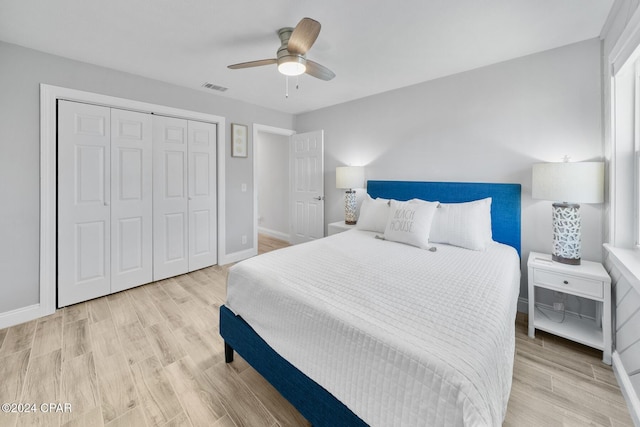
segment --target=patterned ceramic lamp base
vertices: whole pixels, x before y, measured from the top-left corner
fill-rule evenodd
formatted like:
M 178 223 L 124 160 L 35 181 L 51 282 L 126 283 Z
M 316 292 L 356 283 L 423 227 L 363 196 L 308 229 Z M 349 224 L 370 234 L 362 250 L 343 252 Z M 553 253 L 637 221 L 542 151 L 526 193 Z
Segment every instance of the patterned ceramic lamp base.
M 581 256 L 581 220 L 578 204 L 553 203 L 553 243 L 552 260 L 566 264 L 579 265 Z
M 353 190 L 349 190 L 345 192 L 345 223 L 351 225 L 356 224 L 357 220 L 356 213 L 356 192 Z

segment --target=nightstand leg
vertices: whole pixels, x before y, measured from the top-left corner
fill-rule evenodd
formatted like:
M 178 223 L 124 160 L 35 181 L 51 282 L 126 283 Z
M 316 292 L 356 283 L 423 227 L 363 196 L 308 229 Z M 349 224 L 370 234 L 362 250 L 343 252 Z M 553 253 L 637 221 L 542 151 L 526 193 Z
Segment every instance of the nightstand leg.
M 611 356 L 612 354 L 612 325 L 611 302 L 611 292 L 605 292 L 604 299 L 602 306 L 602 318 L 603 344 L 604 349 L 603 352 L 603 363 L 610 365 L 612 364 Z
M 535 338 L 535 329 L 534 325 L 535 309 L 535 288 L 532 284 L 532 278 L 530 275 L 529 279 L 528 294 L 528 336 L 531 338 Z
M 531 338 L 535 338 L 535 327 L 533 326 L 533 322 L 531 318 L 529 320 L 528 332 L 528 336 Z

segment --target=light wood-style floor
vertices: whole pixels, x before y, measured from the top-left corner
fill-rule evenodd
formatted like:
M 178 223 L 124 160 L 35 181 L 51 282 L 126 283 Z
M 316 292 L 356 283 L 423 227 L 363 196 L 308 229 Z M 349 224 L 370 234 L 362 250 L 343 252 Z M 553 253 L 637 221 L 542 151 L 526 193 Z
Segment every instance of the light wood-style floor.
M 230 365 L 224 364 L 223 343 L 218 333 L 218 308 L 225 300 L 226 267 L 215 267 L 161 281 L 59 310 L 53 315 L 0 331 L 0 403 L 25 403 L 37 405 L 37 413 L 0 413 L 0 426 L 186 426 L 270 426 L 308 426 L 307 422 L 258 374 L 239 357 Z M 541 332 L 534 341 L 526 336 L 526 317 L 518 315 L 517 339 L 513 386 L 505 426 L 632 426 L 631 420 L 611 369 L 600 361 L 599 352 Z M 277 240 L 260 237 L 259 252 L 276 249 L 286 244 Z M 43 412 L 41 405 L 71 403 L 71 412 Z

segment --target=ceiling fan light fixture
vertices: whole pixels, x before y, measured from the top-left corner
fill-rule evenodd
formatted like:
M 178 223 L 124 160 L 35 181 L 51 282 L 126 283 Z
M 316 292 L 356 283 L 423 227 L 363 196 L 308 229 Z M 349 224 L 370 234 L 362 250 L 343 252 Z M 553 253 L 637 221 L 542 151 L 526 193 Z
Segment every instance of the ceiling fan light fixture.
M 279 59 L 278 64 L 278 71 L 283 74 L 287 76 L 297 76 L 303 74 L 306 70 L 306 61 L 304 57 L 296 55 L 289 55 Z
M 279 73 L 288 76 L 298 76 L 304 73 L 316 78 L 326 81 L 333 79 L 336 75 L 332 71 L 320 64 L 311 60 L 306 60 L 306 54 L 317 39 L 321 26 L 319 22 L 310 18 L 303 18 L 296 26 L 295 28 L 289 27 L 280 28 L 277 32 L 281 44 L 276 53 L 276 58 L 257 60 L 229 65 L 228 69 L 240 69 L 264 66 L 265 65 L 277 64 Z

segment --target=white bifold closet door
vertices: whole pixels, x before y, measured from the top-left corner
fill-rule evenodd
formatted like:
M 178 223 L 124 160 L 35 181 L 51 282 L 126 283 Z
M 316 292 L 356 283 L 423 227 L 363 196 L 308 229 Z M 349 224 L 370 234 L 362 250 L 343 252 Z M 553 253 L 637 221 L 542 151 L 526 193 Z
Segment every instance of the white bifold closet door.
M 188 186 L 189 252 L 189 271 L 194 271 L 217 263 L 217 189 L 216 185 L 217 167 L 217 148 L 217 125 L 209 123 L 194 121 L 188 121 Z
M 67 101 L 59 101 L 58 106 L 58 306 L 62 307 L 149 282 L 152 278 L 152 186 L 151 115 Z
M 131 111 L 112 109 L 111 114 L 111 231 L 111 293 L 153 281 L 153 248 L 152 157 L 152 123 L 150 115 Z
M 155 115 L 153 119 L 154 185 L 153 193 L 154 225 L 154 280 L 158 280 L 192 271 L 212 265 L 217 262 L 216 164 L 216 147 L 217 129 L 215 124 L 180 119 Z

